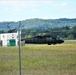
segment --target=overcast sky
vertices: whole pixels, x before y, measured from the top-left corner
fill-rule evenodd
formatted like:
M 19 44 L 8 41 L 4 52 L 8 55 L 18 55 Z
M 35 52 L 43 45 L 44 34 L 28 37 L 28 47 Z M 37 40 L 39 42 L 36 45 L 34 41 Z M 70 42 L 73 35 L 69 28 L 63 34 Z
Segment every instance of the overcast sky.
M 18 21 L 28 19 L 34 18 L 47 19 L 52 19 L 67 18 L 76 18 L 76 0 L 0 0 L 0 22 L 5 21 Z

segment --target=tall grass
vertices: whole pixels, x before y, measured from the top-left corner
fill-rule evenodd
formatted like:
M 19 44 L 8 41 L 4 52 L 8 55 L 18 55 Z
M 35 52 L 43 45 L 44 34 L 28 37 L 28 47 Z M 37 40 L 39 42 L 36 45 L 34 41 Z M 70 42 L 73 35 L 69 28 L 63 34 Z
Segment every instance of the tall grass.
M 38 45 L 34 44 L 26 44 L 25 46 L 21 46 L 21 59 L 22 65 L 21 63 L 22 67 L 21 66 L 22 70 L 22 75 L 76 75 L 76 41 L 66 41 L 62 44 L 52 45 L 48 45 L 44 44 L 42 45 L 36 44 Z M 18 56 L 18 47 L 0 47 L 0 75 L 19 75 L 19 71 Z

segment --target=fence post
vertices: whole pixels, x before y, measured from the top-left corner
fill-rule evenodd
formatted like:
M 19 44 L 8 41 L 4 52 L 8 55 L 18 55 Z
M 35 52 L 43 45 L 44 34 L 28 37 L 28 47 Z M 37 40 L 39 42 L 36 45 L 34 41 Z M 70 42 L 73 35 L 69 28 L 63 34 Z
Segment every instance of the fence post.
M 19 23 L 18 35 L 18 46 L 19 58 L 19 75 L 21 75 L 21 54 L 20 43 L 21 39 L 20 41 L 20 30 L 21 20 Z

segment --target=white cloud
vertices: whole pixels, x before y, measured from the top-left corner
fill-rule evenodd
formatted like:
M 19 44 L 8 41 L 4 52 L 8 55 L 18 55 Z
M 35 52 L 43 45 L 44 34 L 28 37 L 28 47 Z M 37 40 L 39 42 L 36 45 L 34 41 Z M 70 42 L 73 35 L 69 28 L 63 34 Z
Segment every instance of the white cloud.
M 72 12 L 76 12 L 76 9 L 66 9 L 68 10 L 64 10 L 64 12 L 69 12 L 67 13 Z
M 4 1 L 0 1 L 0 4 L 5 5 L 10 5 L 14 7 L 18 7 L 31 6 L 37 6 L 38 5 L 37 2 L 39 1 L 33 1 L 29 0 L 31 1 L 21 0 L 2 0 Z
M 64 2 L 60 5 L 62 6 L 66 6 L 67 4 L 67 2 Z
M 45 4 L 49 4 L 53 1 L 47 0 L 41 0 L 43 1 L 39 0 L 2 0 L 1 2 L 0 0 L 0 4 L 5 5 L 10 5 L 14 7 L 20 7 L 18 6 L 22 7 L 26 6 L 30 6 L 34 7 L 35 6 L 39 6 Z
M 39 0 L 2 0 L 1 2 L 0 0 L 0 5 L 5 6 L 5 8 L 3 9 L 8 10 L 19 11 L 23 9 L 27 9 L 32 8 L 32 11 L 35 12 L 37 11 L 36 7 L 48 5 L 51 5 L 49 4 L 53 1 L 47 0 L 41 0 L 43 1 Z
M 36 9 L 32 9 L 31 12 L 38 12 L 40 10 Z
M 38 8 L 40 9 L 40 7 L 49 7 L 47 8 L 53 7 L 57 7 L 66 6 L 68 4 L 65 2 L 58 2 L 54 0 L 55 1 L 51 0 L 1 0 L 0 3 L 0 7 L 1 5 L 6 7 L 3 9 L 6 11 L 10 10 L 11 11 L 17 12 L 15 11 L 19 12 L 18 11 L 30 10 L 31 8 L 31 12 L 38 12 L 39 11 Z
M 1 0 L 0 3 L 0 5 L 2 5 L 10 7 L 12 9 L 17 10 L 21 10 L 22 8 L 26 8 L 31 7 L 35 8 L 39 6 L 44 6 L 45 8 L 45 5 L 55 7 L 66 6 L 68 4 L 66 2 L 62 2 L 61 4 L 60 2 L 53 0 L 55 1 L 51 0 Z
M 55 3 L 54 6 L 61 7 L 63 7 L 67 5 L 66 1 L 64 4 L 64 2 L 62 3 Z

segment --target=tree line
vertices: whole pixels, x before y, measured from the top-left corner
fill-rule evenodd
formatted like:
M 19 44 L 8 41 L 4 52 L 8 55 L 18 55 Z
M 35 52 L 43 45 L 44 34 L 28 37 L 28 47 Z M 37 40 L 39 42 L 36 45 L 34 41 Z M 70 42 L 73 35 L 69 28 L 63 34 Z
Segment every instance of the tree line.
M 75 26 L 71 28 L 67 26 L 64 27 L 57 27 L 44 29 L 40 30 L 36 29 L 27 29 L 29 30 L 22 29 L 22 38 L 27 38 L 38 35 L 45 35 L 49 33 L 50 36 L 51 34 L 59 36 L 63 38 L 63 39 L 74 40 L 76 39 L 76 26 Z
M 27 38 L 38 35 L 45 35 L 49 33 L 50 36 L 51 34 L 59 36 L 63 38 L 64 39 L 72 40 L 76 40 L 76 26 L 72 27 L 73 28 L 66 26 L 64 27 L 57 27 L 44 29 L 21 29 L 21 37 L 23 38 Z M 6 33 L 6 31 L 2 30 L 0 30 L 0 33 Z

